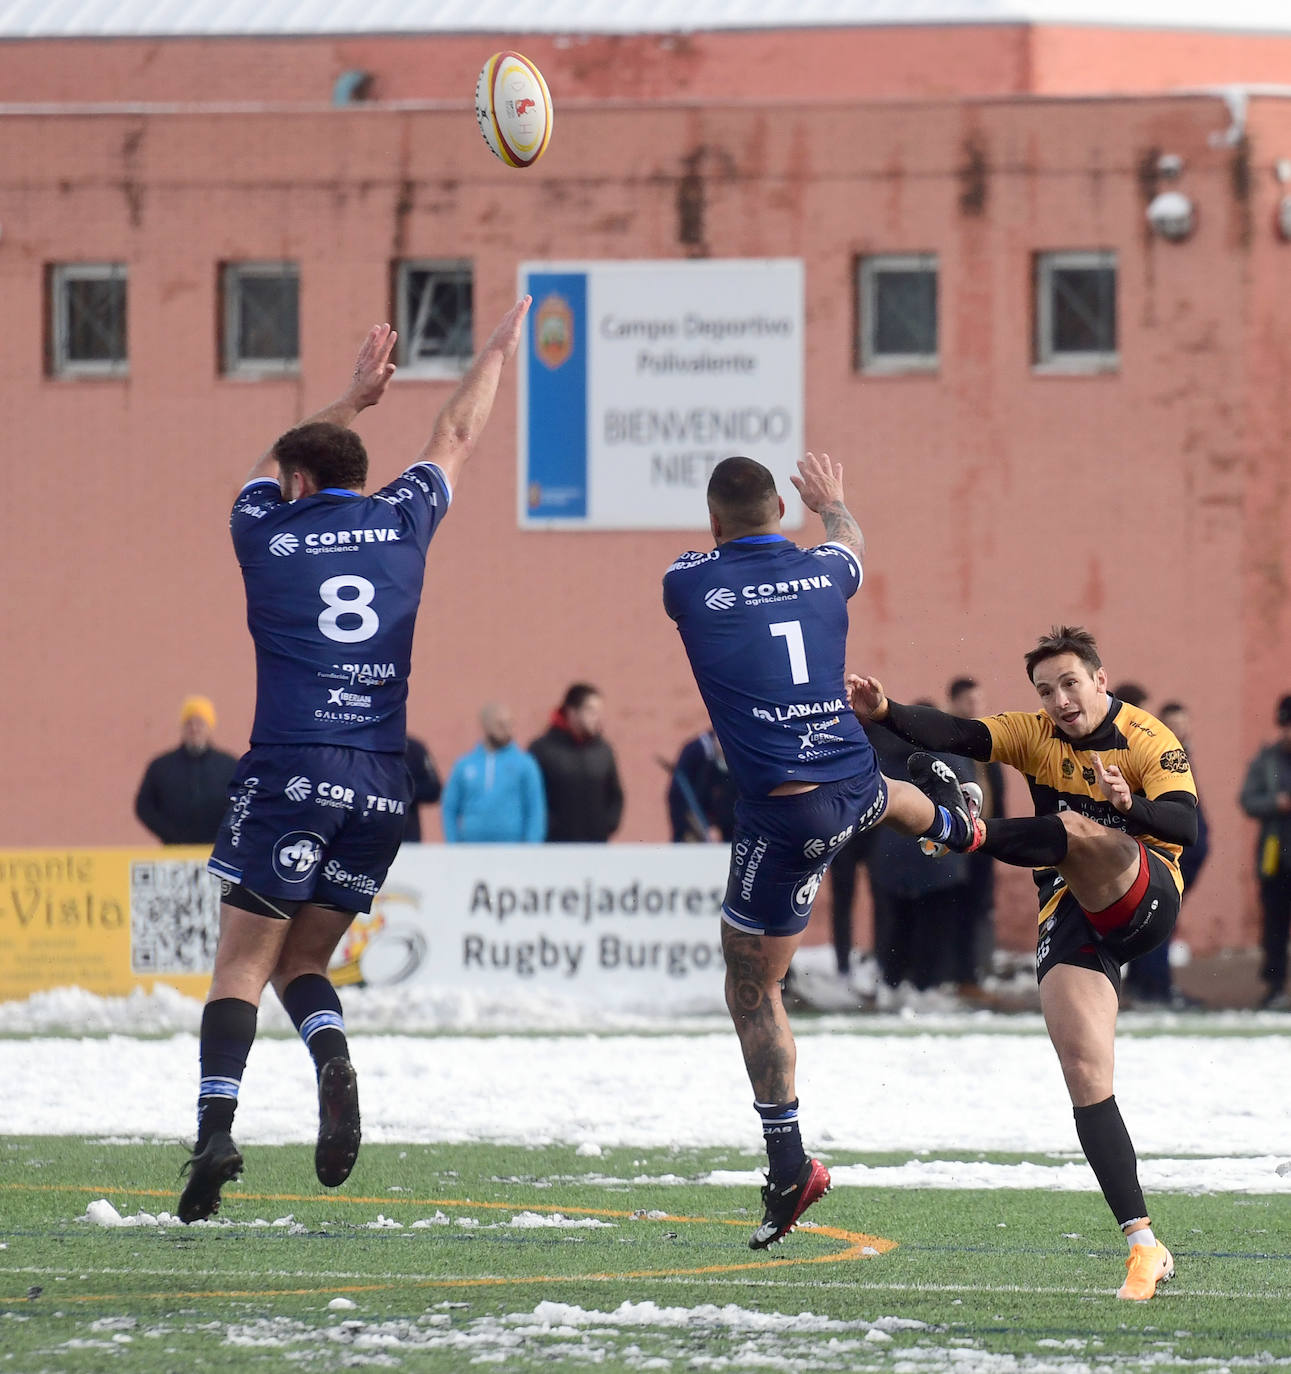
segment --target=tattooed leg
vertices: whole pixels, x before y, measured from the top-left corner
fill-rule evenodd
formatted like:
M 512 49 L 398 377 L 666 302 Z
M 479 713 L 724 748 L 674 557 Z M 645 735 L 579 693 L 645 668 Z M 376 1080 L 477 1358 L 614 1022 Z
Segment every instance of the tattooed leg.
M 726 966 L 725 995 L 757 1102 L 786 1104 L 795 1098 L 796 1047 L 781 996 L 780 983 L 803 936 L 779 937 L 749 935 L 723 922 L 722 943 Z

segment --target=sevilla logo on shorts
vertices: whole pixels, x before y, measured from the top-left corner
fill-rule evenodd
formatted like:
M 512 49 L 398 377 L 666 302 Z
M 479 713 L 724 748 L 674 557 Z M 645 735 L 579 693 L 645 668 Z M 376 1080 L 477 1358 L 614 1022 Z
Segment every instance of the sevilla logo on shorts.
M 321 859 L 323 851 L 321 837 L 311 832 L 293 831 L 280 838 L 274 847 L 273 860 L 274 871 L 281 880 L 288 883 L 304 882 L 311 876 Z

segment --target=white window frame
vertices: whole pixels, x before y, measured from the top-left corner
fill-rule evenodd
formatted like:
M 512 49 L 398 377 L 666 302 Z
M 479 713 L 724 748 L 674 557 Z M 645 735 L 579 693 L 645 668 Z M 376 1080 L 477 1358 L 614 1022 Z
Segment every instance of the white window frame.
M 473 360 L 474 310 L 474 263 L 469 259 L 408 258 L 395 262 L 394 280 L 396 329 L 399 335 L 396 358 L 400 376 L 421 379 L 458 379 L 465 373 Z M 409 310 L 408 279 L 412 272 L 441 272 L 445 274 L 466 274 L 470 279 L 472 287 L 472 347 L 465 353 L 427 359 L 413 359 L 409 351 L 415 336 L 414 321 Z
M 125 263 L 111 262 L 52 263 L 50 273 L 50 368 L 55 376 L 115 378 L 129 375 L 129 331 L 128 268 Z M 91 280 L 120 280 L 124 287 L 122 358 L 109 360 L 75 359 L 69 356 L 68 287 L 70 283 Z
M 940 369 L 940 340 L 941 328 L 939 259 L 936 253 L 862 255 L 858 260 L 857 285 L 859 308 L 857 313 L 859 333 L 857 354 L 860 372 L 867 374 L 929 373 Z M 878 278 L 885 272 L 929 272 L 933 275 L 936 307 L 936 345 L 932 353 L 899 353 L 879 352 L 876 347 Z
M 1113 250 L 1039 252 L 1035 257 L 1035 349 L 1033 370 L 1039 373 L 1084 374 L 1114 372 L 1120 368 L 1120 339 L 1119 270 L 1117 253 Z M 1055 272 L 1069 270 L 1111 270 L 1113 274 L 1113 307 L 1115 314 L 1116 348 L 1100 351 L 1056 350 L 1053 339 L 1054 317 L 1053 285 Z
M 288 260 L 252 260 L 221 263 L 220 278 L 223 316 L 222 369 L 225 376 L 257 379 L 300 375 L 300 327 L 299 323 L 300 271 L 298 262 Z M 242 299 L 239 287 L 242 279 L 255 277 L 268 278 L 294 277 L 297 285 L 297 352 L 296 356 L 245 358 L 239 355 L 238 350 L 242 319 Z

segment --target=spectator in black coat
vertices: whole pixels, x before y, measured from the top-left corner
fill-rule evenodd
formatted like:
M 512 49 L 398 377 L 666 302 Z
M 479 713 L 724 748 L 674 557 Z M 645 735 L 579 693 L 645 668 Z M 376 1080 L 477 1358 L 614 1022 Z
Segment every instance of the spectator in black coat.
M 413 797 L 407 811 L 403 843 L 420 842 L 422 838 L 420 808 L 422 804 L 433 805 L 439 801 L 442 793 L 442 782 L 433 758 L 424 742 L 409 734 L 406 739 L 405 759 L 413 784 Z
M 963 882 L 956 887 L 953 900 L 956 915 L 951 930 L 950 976 L 964 1002 L 972 1003 L 982 998 L 981 979 L 989 969 L 994 945 L 995 858 L 980 852 L 966 856 Z M 978 782 L 983 794 L 982 815 L 988 819 L 1004 815 L 1004 770 L 1000 762 L 984 763 L 954 756 L 953 766 L 963 779 Z M 982 693 L 978 682 L 969 675 L 954 678 L 947 686 L 947 712 L 964 720 L 983 717 Z
M 722 747 L 711 728 L 685 743 L 675 764 L 670 766 L 671 777 L 667 797 L 672 842 L 731 841 L 734 831 L 735 789 Z
M 548 730 L 531 743 L 529 750 L 542 772 L 548 810 L 547 842 L 605 843 L 620 825 L 624 798 L 613 751 L 602 735 L 603 701 L 598 689 L 586 683 L 571 684 L 558 708 L 553 714 Z
M 210 700 L 201 696 L 190 696 L 183 701 L 180 712 L 181 740 L 179 748 L 154 758 L 147 766 L 135 800 L 135 816 L 164 844 L 213 844 L 228 804 L 228 789 L 238 760 L 210 744 L 217 716 Z

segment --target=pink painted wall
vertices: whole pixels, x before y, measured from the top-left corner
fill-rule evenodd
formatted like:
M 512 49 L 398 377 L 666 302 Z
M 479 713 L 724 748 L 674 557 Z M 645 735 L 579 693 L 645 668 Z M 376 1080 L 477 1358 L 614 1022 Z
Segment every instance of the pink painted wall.
M 1189 911 L 1189 937 L 1201 948 L 1249 942 L 1254 931 L 1247 888 L 1251 832 L 1231 801 L 1280 691 L 1288 690 L 1286 315 L 1291 248 L 1274 239 L 1272 159 L 1291 149 L 1289 106 L 1253 101 L 1248 148 L 1212 146 L 1228 115 L 1215 98 L 786 105 L 773 113 L 660 103 L 649 109 L 570 108 L 541 166 L 520 174 L 491 161 L 463 110 L 361 108 L 334 112 L 5 115 L 0 143 L 0 363 L 10 495 L 0 520 L 11 584 L 0 623 L 8 655 L 1 835 L 7 844 L 120 843 L 143 838 L 130 807 L 144 760 L 174 742 L 177 701 L 195 689 L 217 700 L 222 743 L 240 751 L 251 717 L 252 661 L 225 520 L 233 489 L 266 442 L 338 391 L 364 328 L 388 313 L 391 260 L 416 255 L 472 258 L 481 324 L 511 301 L 521 259 L 682 257 L 676 189 L 688 157 L 703 177 L 703 250 L 715 257 L 800 255 L 807 265 L 807 443 L 845 460 L 851 503 L 870 539 L 869 572 L 853 618 L 852 659 L 902 696 L 935 695 L 960 671 L 980 677 L 992 710 L 1032 705 L 1021 656 L 1036 634 L 1061 619 L 1096 629 L 1112 676 L 1132 676 L 1194 707 L 1198 764 L 1216 830 L 1211 866 Z M 629 795 L 622 839 L 664 838 L 662 753 L 669 754 L 704 718 L 673 630 L 659 606 L 659 576 L 679 549 L 705 546 L 702 492 L 696 492 L 694 531 L 636 534 L 523 532 L 515 528 L 515 402 L 508 380 L 483 447 L 431 552 L 409 718 L 446 766 L 475 739 L 477 704 L 498 695 L 513 702 L 526 740 L 571 678 L 602 685 Z M 1056 248 L 1114 248 L 1120 256 L 1121 370 L 1098 377 L 1039 376 L 1031 368 L 1031 255 Z M 852 371 L 856 254 L 915 250 L 940 254 L 943 366 L 936 376 L 869 378 Z M 295 258 L 302 267 L 302 378 L 289 382 L 228 381 L 216 372 L 217 265 L 226 259 Z M 130 378 L 63 382 L 43 375 L 43 266 L 89 258 L 130 264 Z M 402 379 L 361 425 L 378 477 L 394 473 L 419 448 L 447 386 Z M 1145 234 L 1143 173 L 1161 149 L 1182 154 L 1202 220 L 1193 241 L 1169 246 Z M 1006 936 L 1023 944 L 1033 918 L 1023 873 L 1007 883 Z

